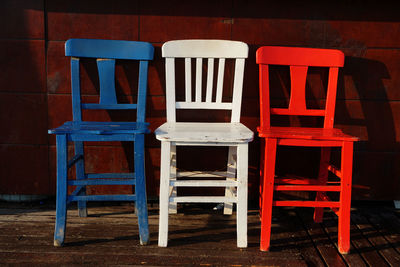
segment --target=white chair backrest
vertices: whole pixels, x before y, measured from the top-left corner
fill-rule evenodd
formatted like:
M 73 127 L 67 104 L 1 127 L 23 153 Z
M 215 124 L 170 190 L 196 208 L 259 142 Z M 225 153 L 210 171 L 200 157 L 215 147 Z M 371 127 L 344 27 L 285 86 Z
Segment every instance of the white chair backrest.
M 231 122 L 240 122 L 240 116 L 243 82 L 244 68 L 244 64 L 248 54 L 248 48 L 247 44 L 238 41 L 220 40 L 177 40 L 164 43 L 162 47 L 162 56 L 166 58 L 166 76 L 167 122 L 176 122 L 176 109 L 200 109 L 231 110 Z M 234 72 L 232 102 L 222 102 L 224 74 L 225 72 L 225 59 L 235 59 L 235 70 Z M 185 101 L 176 101 L 175 92 L 175 58 L 184 58 L 185 64 Z M 208 63 L 207 68 L 206 96 L 202 98 L 203 59 L 207 59 Z M 192 98 L 192 58 L 196 58 L 195 77 L 195 91 L 194 102 Z M 213 99 L 214 69 L 214 60 L 218 60 L 218 66 L 215 99 Z

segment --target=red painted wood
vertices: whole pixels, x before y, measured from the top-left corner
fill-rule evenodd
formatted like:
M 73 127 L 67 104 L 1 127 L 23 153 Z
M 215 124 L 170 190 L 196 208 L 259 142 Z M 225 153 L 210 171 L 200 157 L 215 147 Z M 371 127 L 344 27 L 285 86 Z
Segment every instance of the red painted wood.
M 353 151 L 353 142 L 359 138 L 344 134 L 341 130 L 333 128 L 338 74 L 338 68 L 344 65 L 344 54 L 338 50 L 284 47 L 262 47 L 257 50 L 256 60 L 259 65 L 260 99 L 260 127 L 258 128 L 259 136 L 264 139 L 261 143 L 264 152 L 261 169 L 260 195 L 261 211 L 261 231 L 260 250 L 264 251 L 269 249 L 270 244 L 272 206 L 315 207 L 314 221 L 322 222 L 324 208 L 330 208 L 339 216 L 338 237 L 338 248 L 341 253 L 347 253 L 350 248 L 350 220 L 351 186 Z M 305 179 L 293 176 L 285 179 L 275 178 L 275 171 L 276 149 L 277 145 L 313 147 L 321 147 L 321 159 L 317 179 Z M 329 67 L 329 74 L 327 88 L 327 97 L 324 110 L 307 109 L 306 102 L 305 89 L 308 66 L 319 67 Z M 281 108 L 274 108 L 270 106 L 269 65 L 288 65 L 290 69 L 291 88 L 289 105 L 287 109 Z M 270 115 L 324 116 L 324 128 L 286 127 L 271 126 Z M 277 201 L 273 200 L 273 191 L 317 191 L 315 201 L 293 200 L 289 201 L 283 200 Z M 331 147 L 340 147 L 342 152 L 340 170 L 329 164 Z M 331 201 L 325 193 L 332 191 L 340 192 L 339 201 Z M 340 182 L 328 182 L 328 174 L 329 170 L 341 178 Z

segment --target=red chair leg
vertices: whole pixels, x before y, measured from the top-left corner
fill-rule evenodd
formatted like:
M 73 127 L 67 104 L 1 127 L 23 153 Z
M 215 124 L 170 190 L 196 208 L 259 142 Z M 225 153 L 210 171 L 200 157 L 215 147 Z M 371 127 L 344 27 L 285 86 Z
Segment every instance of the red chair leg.
M 260 172 L 259 191 L 259 214 L 261 220 L 262 214 L 262 199 L 264 179 L 264 168 L 265 164 L 264 163 L 265 145 L 265 139 L 263 138 L 261 138 L 260 143 L 260 153 L 261 151 L 260 160 Z
M 328 177 L 328 168 L 330 159 L 331 149 L 330 147 L 322 147 L 321 150 L 321 157 L 319 171 L 318 179 L 320 183 L 325 185 L 327 181 Z M 314 213 L 314 222 L 318 223 L 322 222 L 323 216 L 324 208 L 318 207 L 316 207 Z M 325 192 L 317 192 L 316 199 L 316 201 L 320 201 L 323 200 L 323 193 Z
M 262 200 L 261 232 L 260 245 L 260 251 L 268 251 L 270 246 L 271 223 L 272 215 L 273 190 L 274 184 L 275 162 L 276 156 L 276 152 L 277 140 L 275 139 L 267 138 L 265 141 L 265 149 L 263 169 L 264 179 L 263 183 Z
M 342 179 L 341 183 L 340 204 L 339 210 L 338 239 L 338 248 L 340 253 L 345 254 L 349 252 L 350 246 L 350 220 L 351 198 L 352 170 L 353 152 L 353 142 L 343 142 L 341 157 L 341 163 Z

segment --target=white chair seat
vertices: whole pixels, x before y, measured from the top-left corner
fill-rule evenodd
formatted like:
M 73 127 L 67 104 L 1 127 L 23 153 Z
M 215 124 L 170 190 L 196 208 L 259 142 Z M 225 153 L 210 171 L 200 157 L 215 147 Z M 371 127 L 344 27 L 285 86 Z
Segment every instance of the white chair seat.
M 191 142 L 200 143 L 204 142 L 209 143 L 247 143 L 253 140 L 253 132 L 241 123 L 199 123 L 171 122 L 167 122 L 157 128 L 155 132 L 156 138 L 161 141 L 184 142 Z

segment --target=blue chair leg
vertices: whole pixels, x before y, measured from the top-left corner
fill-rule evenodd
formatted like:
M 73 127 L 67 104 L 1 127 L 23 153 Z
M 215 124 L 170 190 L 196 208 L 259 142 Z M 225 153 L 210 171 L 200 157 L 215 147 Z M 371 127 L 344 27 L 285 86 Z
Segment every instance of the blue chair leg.
M 57 188 L 56 211 L 56 219 L 54 237 L 54 246 L 62 246 L 64 241 L 65 236 L 67 208 L 67 163 L 68 159 L 67 148 L 67 142 L 66 135 L 57 135 L 56 139 L 57 153 Z
M 83 157 L 84 153 L 84 149 L 83 142 L 75 142 L 75 155 L 82 155 L 82 158 L 77 162 L 75 166 L 76 168 L 76 177 L 78 180 L 85 179 L 85 172 L 84 159 Z M 87 217 L 87 212 L 86 201 L 78 201 L 78 213 L 80 217 Z M 83 196 L 86 195 L 86 187 L 85 187 L 83 188 L 82 188 L 79 194 L 79 195 Z
M 149 242 L 148 216 L 147 206 L 146 187 L 145 177 L 144 154 L 144 134 L 139 134 L 135 135 L 134 150 L 134 165 L 136 180 L 135 190 L 136 198 L 136 213 L 138 217 L 139 232 L 140 240 L 140 245 L 147 245 Z

